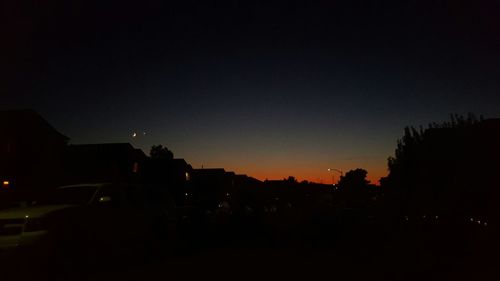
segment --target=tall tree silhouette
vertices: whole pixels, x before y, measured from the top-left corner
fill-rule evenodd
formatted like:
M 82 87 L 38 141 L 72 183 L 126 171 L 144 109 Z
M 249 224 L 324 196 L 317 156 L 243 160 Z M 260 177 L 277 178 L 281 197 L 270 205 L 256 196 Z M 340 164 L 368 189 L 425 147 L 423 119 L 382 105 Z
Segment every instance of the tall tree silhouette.
M 436 213 L 443 213 L 451 215 L 469 215 L 475 213 L 484 213 L 486 204 L 496 182 L 495 169 L 499 168 L 499 162 L 500 120 L 496 119 L 485 120 L 481 116 L 478 120 L 472 113 L 465 116 L 451 115 L 450 121 L 439 123 L 433 122 L 425 129 L 416 130 L 413 126 L 405 128 L 403 136 L 398 142 L 394 157 L 389 157 L 388 162 L 389 175 L 381 180 L 381 185 L 399 206 L 401 212 Z

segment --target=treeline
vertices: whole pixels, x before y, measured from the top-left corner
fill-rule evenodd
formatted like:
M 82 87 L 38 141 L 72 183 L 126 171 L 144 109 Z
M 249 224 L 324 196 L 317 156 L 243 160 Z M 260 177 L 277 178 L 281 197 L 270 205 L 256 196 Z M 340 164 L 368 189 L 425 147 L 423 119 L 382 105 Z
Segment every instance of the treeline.
M 500 169 L 500 119 L 485 119 L 481 116 L 477 119 L 472 113 L 466 116 L 452 115 L 449 121 L 441 123 L 430 123 L 427 128 L 406 127 L 402 138 L 398 140 L 397 146 L 394 157 L 389 157 L 388 162 L 389 175 L 381 180 L 381 187 L 398 214 L 436 214 L 453 217 L 462 216 L 496 216 L 496 205 L 495 198 L 499 195 L 498 176 Z

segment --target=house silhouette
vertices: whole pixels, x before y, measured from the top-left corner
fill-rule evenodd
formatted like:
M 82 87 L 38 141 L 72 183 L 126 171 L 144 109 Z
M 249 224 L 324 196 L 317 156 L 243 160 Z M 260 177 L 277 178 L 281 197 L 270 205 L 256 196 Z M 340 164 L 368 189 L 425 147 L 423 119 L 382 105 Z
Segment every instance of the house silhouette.
M 30 189 L 39 189 L 48 187 L 54 184 L 58 184 L 63 166 L 63 156 L 69 138 L 65 136 L 52 127 L 49 123 L 36 112 L 28 109 L 29 110 L 18 110 L 0 111 L 0 179 L 3 183 L 3 188 Z
M 67 147 L 66 159 L 65 180 L 66 183 L 102 182 L 132 182 L 140 180 L 140 174 L 147 158 L 143 151 L 135 148 L 130 143 L 105 143 L 103 144 L 91 144 L 71 145 Z

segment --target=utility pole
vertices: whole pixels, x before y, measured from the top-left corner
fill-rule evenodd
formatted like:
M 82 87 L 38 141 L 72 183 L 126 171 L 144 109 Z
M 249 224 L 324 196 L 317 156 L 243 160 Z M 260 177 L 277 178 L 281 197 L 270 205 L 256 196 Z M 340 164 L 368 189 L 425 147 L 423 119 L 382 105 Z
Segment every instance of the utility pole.
M 332 180 L 332 185 L 335 185 L 334 178 L 334 174 L 333 172 L 337 172 L 340 173 L 341 177 L 343 176 L 343 172 L 341 170 L 332 168 L 328 168 L 328 171 L 331 172 L 332 172 Z

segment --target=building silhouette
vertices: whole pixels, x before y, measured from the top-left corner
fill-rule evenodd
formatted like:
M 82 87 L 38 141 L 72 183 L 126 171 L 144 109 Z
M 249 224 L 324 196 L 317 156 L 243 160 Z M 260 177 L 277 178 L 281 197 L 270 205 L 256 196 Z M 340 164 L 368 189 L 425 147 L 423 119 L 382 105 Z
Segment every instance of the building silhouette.
M 60 182 L 61 174 L 63 166 L 63 157 L 69 138 L 65 136 L 52 127 L 46 120 L 33 110 L 11 110 L 7 111 L 0 111 L 0 178 L 3 188 L 30 189 L 38 189 L 45 188 Z
M 156 159 L 151 157 L 147 159 L 141 172 L 141 178 L 142 182 L 160 189 L 171 194 L 174 198 L 177 205 L 182 206 L 192 204 L 192 198 L 193 188 L 191 184 L 193 169 L 184 159 L 167 158 L 163 159 Z
M 68 145 L 65 157 L 65 182 L 69 184 L 74 183 L 105 182 L 139 182 L 142 170 L 147 158 L 143 151 L 135 148 L 130 143 L 106 143 L 104 144 L 94 144 Z

